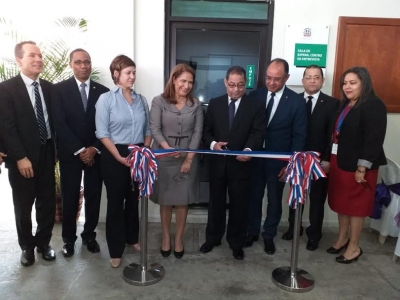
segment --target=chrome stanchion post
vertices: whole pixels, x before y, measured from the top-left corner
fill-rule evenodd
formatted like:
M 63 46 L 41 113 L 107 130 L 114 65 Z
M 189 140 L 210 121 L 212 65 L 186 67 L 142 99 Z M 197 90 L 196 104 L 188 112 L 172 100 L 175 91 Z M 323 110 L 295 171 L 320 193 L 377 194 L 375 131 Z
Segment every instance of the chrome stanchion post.
M 140 264 L 133 263 L 128 266 L 124 269 L 123 274 L 124 280 L 128 283 L 133 285 L 144 286 L 154 284 L 160 281 L 164 277 L 165 271 L 162 265 L 155 263 L 151 264 L 150 270 L 147 267 L 147 244 L 148 202 L 148 198 L 143 196 L 141 198 L 141 218 L 140 241 L 141 246 L 140 257 Z
M 297 268 L 298 262 L 298 256 L 300 236 L 300 232 L 302 216 L 302 211 L 301 206 L 302 205 L 298 204 L 296 210 L 294 229 L 294 236 L 292 245 L 291 260 L 291 267 L 282 267 L 275 269 L 272 273 L 272 278 L 274 283 L 279 287 L 285 290 L 298 293 L 307 292 L 313 289 L 314 285 L 314 279 L 307 271 Z

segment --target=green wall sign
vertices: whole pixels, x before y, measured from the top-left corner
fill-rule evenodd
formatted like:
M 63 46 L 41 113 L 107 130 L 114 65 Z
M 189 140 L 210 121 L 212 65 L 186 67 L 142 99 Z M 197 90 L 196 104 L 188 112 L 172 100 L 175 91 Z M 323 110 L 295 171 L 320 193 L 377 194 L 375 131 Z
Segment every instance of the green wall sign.
M 306 67 L 313 64 L 317 65 L 323 68 L 327 67 L 326 66 L 326 62 L 327 44 L 300 44 L 296 43 L 295 45 L 294 62 L 295 67 Z
M 254 87 L 255 75 L 255 65 L 247 65 L 247 71 L 246 69 L 247 78 L 246 89 L 252 89 Z

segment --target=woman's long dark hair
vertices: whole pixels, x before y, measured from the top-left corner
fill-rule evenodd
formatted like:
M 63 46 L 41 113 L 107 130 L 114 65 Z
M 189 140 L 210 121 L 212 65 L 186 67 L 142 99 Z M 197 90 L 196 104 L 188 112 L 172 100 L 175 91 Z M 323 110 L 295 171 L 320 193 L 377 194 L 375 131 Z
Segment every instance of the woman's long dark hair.
M 350 100 L 347 98 L 343 90 L 344 80 L 346 75 L 350 73 L 353 73 L 357 75 L 361 82 L 361 91 L 360 96 L 357 102 L 353 107 L 355 108 L 358 107 L 370 97 L 375 95 L 370 75 L 368 70 L 364 67 L 352 67 L 344 72 L 341 77 L 340 82 L 341 92 L 343 100 L 341 104 L 341 108 L 343 108 L 343 106 L 347 105 Z

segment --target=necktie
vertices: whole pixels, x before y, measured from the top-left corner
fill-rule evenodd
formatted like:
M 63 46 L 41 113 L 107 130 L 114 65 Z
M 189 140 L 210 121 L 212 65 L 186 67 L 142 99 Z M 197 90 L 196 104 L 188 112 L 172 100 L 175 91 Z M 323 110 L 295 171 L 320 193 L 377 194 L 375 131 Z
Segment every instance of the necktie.
M 265 111 L 266 117 L 266 122 L 268 128 L 269 120 L 271 115 L 272 109 L 274 103 L 274 99 L 275 93 L 271 93 L 271 97 L 268 103 L 267 107 Z
M 231 100 L 229 104 L 229 128 L 233 127 L 232 126 L 235 114 L 235 102 L 239 99 L 232 99 L 231 97 L 230 101 Z
M 308 116 L 311 116 L 312 112 L 312 102 L 313 96 L 308 96 L 307 107 Z
M 81 89 L 80 87 L 80 92 L 81 96 L 84 109 L 85 113 L 86 112 L 88 99 L 87 98 L 85 87 L 86 87 L 86 83 L 83 83 L 80 85 Z
M 44 115 L 42 103 L 38 87 L 38 82 L 33 82 L 32 85 L 34 86 L 35 100 L 35 106 L 37 119 L 39 130 L 40 140 L 41 144 L 46 144 L 48 136 Z

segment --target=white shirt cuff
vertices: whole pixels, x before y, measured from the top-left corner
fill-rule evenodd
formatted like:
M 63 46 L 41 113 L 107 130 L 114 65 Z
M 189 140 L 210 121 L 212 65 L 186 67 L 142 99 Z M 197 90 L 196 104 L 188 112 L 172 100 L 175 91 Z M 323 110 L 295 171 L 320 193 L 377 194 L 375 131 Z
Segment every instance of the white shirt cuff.
M 210 146 L 210 149 L 213 150 L 214 150 L 213 147 L 214 149 L 214 145 L 218 142 L 214 141 L 213 141 Z
M 75 152 L 74 154 L 75 156 L 79 154 L 86 149 L 84 148 L 86 147 L 82 147 L 82 148 Z

